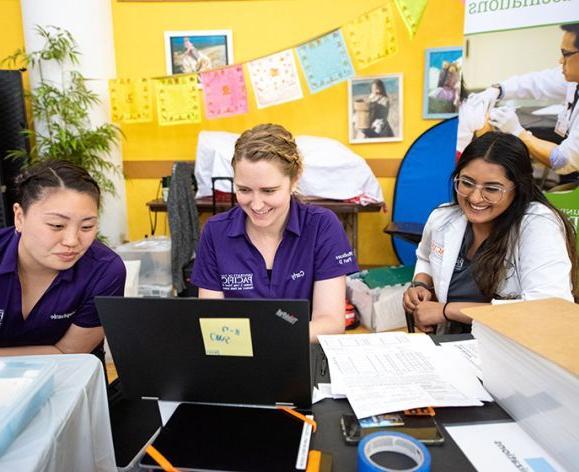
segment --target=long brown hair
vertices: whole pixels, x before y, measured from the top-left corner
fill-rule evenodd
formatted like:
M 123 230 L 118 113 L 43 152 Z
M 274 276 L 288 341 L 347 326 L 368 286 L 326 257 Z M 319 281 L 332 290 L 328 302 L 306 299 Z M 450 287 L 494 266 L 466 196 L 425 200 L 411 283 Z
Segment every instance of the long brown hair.
M 518 138 L 512 135 L 496 132 L 489 132 L 471 142 L 464 150 L 451 177 L 454 180 L 472 160 L 481 159 L 487 162 L 499 165 L 503 168 L 507 177 L 515 186 L 515 196 L 510 206 L 493 221 L 493 229 L 480 251 L 473 265 L 473 275 L 481 291 L 487 296 L 493 298 L 500 284 L 505 278 L 507 269 L 505 262 L 512 248 L 516 246 L 521 223 L 530 202 L 538 202 L 549 208 L 557 216 L 565 230 L 566 246 L 572 268 L 570 276 L 574 294 L 576 290 L 576 234 L 573 226 L 564 214 L 550 203 L 533 181 L 533 171 L 528 151 L 524 143 Z M 454 202 L 457 202 L 456 192 L 453 187 Z

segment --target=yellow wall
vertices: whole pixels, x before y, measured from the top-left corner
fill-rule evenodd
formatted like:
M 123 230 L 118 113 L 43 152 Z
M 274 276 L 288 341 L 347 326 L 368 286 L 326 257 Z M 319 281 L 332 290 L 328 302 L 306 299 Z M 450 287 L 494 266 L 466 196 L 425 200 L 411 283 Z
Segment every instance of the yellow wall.
M 232 29 L 235 63 L 242 62 L 292 47 L 342 25 L 364 12 L 384 4 L 385 0 L 261 0 L 263 1 L 146 3 L 113 2 L 113 11 L 117 72 L 119 77 L 157 76 L 165 74 L 163 31 L 173 30 Z M 123 145 L 123 160 L 143 160 L 194 159 L 197 135 L 201 129 L 239 132 L 260 122 L 278 122 L 297 135 L 306 134 L 330 137 L 347 143 L 347 86 L 344 82 L 312 96 L 302 80 L 305 97 L 301 100 L 258 111 L 251 95 L 249 114 L 203 122 L 199 125 L 160 127 L 154 124 L 127 125 L 122 128 L 127 138 Z M 417 36 L 410 40 L 396 9 L 399 54 L 362 71 L 358 75 L 403 73 L 404 121 L 403 142 L 350 145 L 351 149 L 365 158 L 402 158 L 414 139 L 437 122 L 422 120 L 422 100 L 424 48 L 462 45 L 464 8 L 460 0 L 430 0 Z M 389 264 L 397 262 L 388 237 L 381 232 L 389 220 L 389 214 L 364 214 L 360 216 L 359 261 L 363 264 Z M 131 239 L 141 238 L 150 232 L 145 202 L 156 196 L 158 182 L 151 180 L 127 180 L 128 213 Z M 382 178 L 381 182 L 387 203 L 391 207 L 394 178 Z M 160 228 L 165 226 L 161 217 Z
M 163 31 L 169 30 L 232 29 L 235 62 L 239 63 L 288 48 L 342 25 L 364 12 L 384 4 L 386 0 L 295 0 L 161 2 L 119 2 L 112 0 L 117 72 L 119 77 L 153 77 L 165 74 Z M 301 100 L 258 111 L 251 95 L 249 113 L 224 119 L 204 121 L 199 125 L 159 127 L 155 124 L 124 125 L 123 160 L 153 160 L 194 159 L 197 135 L 203 129 L 239 132 L 260 122 L 278 122 L 297 134 L 326 136 L 347 143 L 347 86 L 344 82 L 312 96 L 302 80 L 305 97 Z M 368 159 L 401 159 L 417 136 L 438 122 L 422 120 L 422 100 L 424 48 L 461 45 L 464 9 L 460 0 L 430 0 L 417 36 L 410 41 L 396 9 L 395 14 L 399 48 L 398 54 L 358 73 L 362 76 L 403 73 L 404 121 L 402 142 L 349 145 L 353 151 Z M 389 221 L 389 214 L 361 214 L 360 218 L 359 261 L 367 265 L 396 263 L 389 238 L 381 232 Z M 149 219 L 145 203 L 157 195 L 158 180 L 135 179 L 126 181 L 128 213 L 131 241 L 150 233 Z M 0 58 L 23 46 L 22 20 L 18 0 L 0 0 Z M 394 178 L 380 178 L 387 204 L 391 208 Z M 167 226 L 161 215 L 158 227 L 162 233 Z
M 24 40 L 20 4 L 20 0 L 0 0 L 0 60 L 14 53 L 16 49 L 24 48 Z M 8 68 L 8 65 L 1 65 L 0 68 Z

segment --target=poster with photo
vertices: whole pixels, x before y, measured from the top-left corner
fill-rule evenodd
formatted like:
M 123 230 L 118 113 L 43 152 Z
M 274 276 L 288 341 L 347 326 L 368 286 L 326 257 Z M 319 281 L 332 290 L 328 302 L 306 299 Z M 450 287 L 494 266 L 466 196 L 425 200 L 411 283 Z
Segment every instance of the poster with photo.
M 458 112 L 460 89 L 460 83 L 462 63 L 462 48 L 458 47 L 450 47 L 446 48 L 426 49 L 424 82 L 423 115 L 424 119 L 443 119 L 455 116 Z
M 231 30 L 192 30 L 188 31 L 171 31 L 165 32 L 165 46 L 166 74 L 171 75 L 185 73 L 197 73 L 226 66 L 233 63 L 232 34 Z
M 387 75 L 368 77 L 357 77 L 349 80 L 349 143 L 366 143 L 398 141 L 402 141 L 402 74 L 392 74 Z

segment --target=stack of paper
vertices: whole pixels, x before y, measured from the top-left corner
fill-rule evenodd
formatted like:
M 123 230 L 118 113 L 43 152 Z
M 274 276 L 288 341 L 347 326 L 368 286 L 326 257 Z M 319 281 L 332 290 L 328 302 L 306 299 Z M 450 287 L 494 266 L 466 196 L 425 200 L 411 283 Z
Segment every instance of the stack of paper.
M 493 401 L 481 385 L 472 369 L 460 354 L 435 346 L 427 335 L 409 335 L 405 333 L 378 333 L 372 334 L 324 336 L 318 337 L 328 359 L 331 381 L 331 394 L 345 394 L 358 418 L 407 409 L 431 406 L 435 407 L 452 406 L 482 406 L 481 401 Z
M 484 385 L 498 402 L 519 424 L 531 436 L 568 470 L 579 470 L 579 455 L 576 448 L 579 442 L 579 305 L 558 299 L 544 300 L 466 309 L 466 313 L 474 319 L 473 334 L 478 339 Z

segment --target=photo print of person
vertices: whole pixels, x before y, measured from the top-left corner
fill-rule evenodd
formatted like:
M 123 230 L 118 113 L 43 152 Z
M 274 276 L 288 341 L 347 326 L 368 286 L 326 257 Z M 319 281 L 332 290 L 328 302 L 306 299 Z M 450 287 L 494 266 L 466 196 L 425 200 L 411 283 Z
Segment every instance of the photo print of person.
M 353 78 L 349 82 L 349 113 L 350 143 L 356 143 L 402 141 L 402 74 L 393 74 L 382 76 Z
M 233 63 L 232 34 L 230 30 L 205 30 L 203 31 L 173 31 L 165 32 L 166 74 L 171 75 L 185 73 L 197 73 L 226 66 Z
M 454 117 L 458 112 L 460 97 L 460 90 L 462 63 L 462 48 L 458 47 L 452 47 L 448 48 L 426 49 L 423 108 L 423 117 L 426 119 L 439 119 Z

